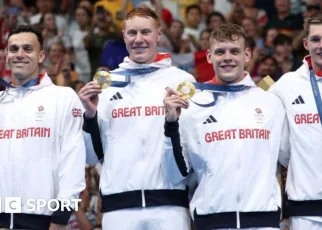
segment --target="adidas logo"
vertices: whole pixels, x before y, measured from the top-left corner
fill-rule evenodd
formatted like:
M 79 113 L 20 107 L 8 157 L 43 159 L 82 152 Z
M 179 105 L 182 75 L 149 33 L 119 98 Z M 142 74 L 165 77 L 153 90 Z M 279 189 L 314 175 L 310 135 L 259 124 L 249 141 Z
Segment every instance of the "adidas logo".
M 305 104 L 305 103 L 301 95 L 297 97 L 293 103 L 292 101 L 293 106 L 295 104 Z
M 210 114 L 209 118 L 207 118 L 205 122 L 202 123 L 205 124 L 214 123 L 218 121 L 211 115 Z
M 123 99 L 120 93 L 118 91 L 116 94 L 111 97 L 113 98 L 110 98 L 110 101 L 121 99 Z

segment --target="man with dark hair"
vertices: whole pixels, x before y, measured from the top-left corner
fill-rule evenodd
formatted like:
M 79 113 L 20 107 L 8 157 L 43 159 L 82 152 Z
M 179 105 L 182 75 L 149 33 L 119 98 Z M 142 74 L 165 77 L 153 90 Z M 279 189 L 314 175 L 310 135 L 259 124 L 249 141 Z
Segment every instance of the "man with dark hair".
M 219 12 L 213 11 L 215 12 L 210 13 L 206 19 L 206 24 L 208 29 L 212 30 L 216 29 L 220 24 L 221 26 L 221 24 L 226 22 L 226 20 L 223 14 Z
M 9 33 L 6 60 L 12 72 L 12 84 L 0 81 L 6 85 L 5 91 L 0 95 L 0 196 L 2 200 L 0 208 L 0 228 L 44 230 L 65 229 L 71 214 L 77 206 L 76 202 L 79 197 L 79 193 L 85 188 L 85 146 L 82 128 L 82 105 L 77 95 L 71 88 L 54 86 L 47 73 L 40 73 L 39 66 L 45 59 L 45 53 L 42 49 L 43 39 L 41 33 L 31 26 L 23 24 Z M 5 208 L 5 200 L 11 197 L 19 199 L 16 203 L 15 210 Z
M 251 54 L 250 50 L 246 45 L 246 36 L 240 26 L 233 24 L 222 24 L 211 33 L 211 46 L 207 54 L 208 62 L 212 63 L 216 74 L 213 80 L 199 86 L 203 91 L 192 96 L 190 103 L 171 88 L 163 101 L 168 112 L 166 117 L 165 128 L 163 164 L 166 174 L 173 185 L 180 183 L 193 171 L 196 175 L 198 185 L 190 204 L 190 210 L 197 230 L 228 229 L 279 229 L 281 197 L 277 174 L 278 170 L 277 166 L 280 143 L 285 116 L 285 112 L 282 104 L 278 97 L 261 89 L 256 87 L 249 74 L 244 71 L 245 63 L 249 61 Z
M 286 188 L 288 211 L 290 218 L 290 229 L 295 230 L 301 230 L 305 229 L 316 230 L 322 230 L 322 159 L 321 154 L 322 144 L 321 140 L 322 134 L 322 128 L 321 123 L 322 119 L 322 104 L 321 100 L 322 80 L 322 14 L 317 14 L 310 17 L 306 18 L 304 23 L 305 37 L 303 40 L 303 45 L 310 54 L 303 59 L 303 65 L 295 71 L 284 74 L 271 88 L 270 91 L 280 97 L 285 107 L 289 125 L 289 134 L 286 139 L 287 148 L 281 150 L 283 166 L 288 168 L 288 174 L 286 184 Z
M 299 66 L 298 62 L 295 58 L 293 51 L 292 42 L 292 37 L 283 34 L 279 34 L 274 40 L 274 44 L 275 50 L 274 57 L 278 63 L 280 68 L 281 72 L 280 76 L 285 73 L 295 70 Z

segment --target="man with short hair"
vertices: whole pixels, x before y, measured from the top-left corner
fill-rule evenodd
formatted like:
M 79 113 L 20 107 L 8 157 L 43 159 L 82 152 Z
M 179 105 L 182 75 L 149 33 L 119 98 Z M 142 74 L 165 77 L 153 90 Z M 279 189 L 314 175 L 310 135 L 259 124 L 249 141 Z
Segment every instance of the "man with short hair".
M 124 21 L 123 35 L 127 50 L 129 54 L 112 74 L 112 85 L 118 78 L 123 85 L 118 87 L 111 87 L 102 90 L 95 81 L 90 82 L 80 90 L 79 95 L 86 110 L 84 114 L 85 119 L 84 128 L 87 137 L 88 163 L 93 164 L 100 160 L 104 160 L 101 172 L 100 189 L 102 196 L 103 229 L 132 230 L 190 230 L 190 224 L 188 212 L 188 193 L 185 182 L 171 186 L 165 177 L 161 166 L 163 126 L 165 111 L 162 102 L 167 86 L 175 86 L 183 81 L 194 81 L 193 76 L 171 65 L 171 55 L 163 53 L 157 53 L 157 44 L 161 37 L 160 20 L 154 11 L 146 7 L 136 8 L 129 12 Z M 127 75 L 125 82 L 121 75 Z
M 212 32 L 210 40 L 211 46 L 207 54 L 208 62 L 212 63 L 216 74 L 214 78 L 205 84 L 195 84 L 195 87 L 205 90 L 196 94 L 188 101 L 173 89 L 169 89 L 164 101 L 168 113 L 166 117 L 165 129 L 163 166 L 166 174 L 173 185 L 181 183 L 193 171 L 196 175 L 198 187 L 197 187 L 190 204 L 190 211 L 194 220 L 195 230 L 234 229 L 279 229 L 281 198 L 280 189 L 278 181 L 278 170 L 277 165 L 285 114 L 283 106 L 278 97 L 261 89 L 256 87 L 249 74 L 244 71 L 245 63 L 249 61 L 251 54 L 250 50 L 246 45 L 246 36 L 241 27 L 230 23 L 221 25 Z M 181 107 L 187 109 L 181 111 Z
M 288 147 L 281 150 L 283 167 L 288 167 L 288 174 L 286 183 L 286 187 L 288 211 L 290 218 L 290 229 L 295 230 L 309 229 L 312 230 L 322 230 L 322 159 L 321 154 L 322 144 L 321 140 L 322 134 L 321 119 L 322 115 L 321 104 L 321 96 L 320 92 L 322 89 L 321 75 L 322 67 L 322 14 L 318 14 L 305 19 L 304 27 L 306 34 L 303 40 L 303 44 L 309 55 L 304 58 L 302 66 L 295 71 L 284 74 L 271 88 L 270 91 L 278 96 L 282 100 L 286 110 L 289 126 L 289 135 L 287 139 Z
M 54 86 L 47 73 L 40 73 L 39 66 L 45 59 L 45 53 L 43 49 L 43 39 L 41 33 L 31 26 L 26 25 L 18 27 L 9 33 L 6 60 L 12 72 L 12 85 L 0 79 L 6 86 L 6 90 L 0 93 L 0 196 L 2 200 L 0 208 L 0 228 L 45 230 L 65 229 L 71 214 L 77 205 L 74 200 L 79 198 L 79 193 L 85 189 L 85 146 L 82 128 L 82 105 L 76 93 L 70 88 Z M 21 198 L 21 203 L 17 202 L 17 212 L 21 207 L 21 213 L 16 213 L 5 208 L 5 200 L 11 197 Z M 37 202 L 41 202 L 45 201 L 45 208 L 39 205 L 31 206 Z M 51 202 L 57 206 L 49 206 Z

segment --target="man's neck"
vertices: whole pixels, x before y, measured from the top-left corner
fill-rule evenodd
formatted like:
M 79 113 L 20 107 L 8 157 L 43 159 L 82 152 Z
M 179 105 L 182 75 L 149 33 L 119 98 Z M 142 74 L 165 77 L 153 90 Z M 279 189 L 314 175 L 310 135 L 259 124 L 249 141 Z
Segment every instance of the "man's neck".
M 13 76 L 14 85 L 17 86 L 22 86 L 29 82 L 30 81 L 38 77 L 39 76 L 36 76 L 28 78 L 21 80 L 20 80 L 17 78 Z
M 322 73 L 322 66 L 317 65 L 312 58 L 312 66 L 315 73 L 320 72 L 318 73 Z
M 243 80 L 244 78 L 244 73 L 243 75 L 233 81 L 226 81 L 217 76 L 216 77 L 216 82 L 219 84 L 227 85 L 230 84 L 235 84 Z

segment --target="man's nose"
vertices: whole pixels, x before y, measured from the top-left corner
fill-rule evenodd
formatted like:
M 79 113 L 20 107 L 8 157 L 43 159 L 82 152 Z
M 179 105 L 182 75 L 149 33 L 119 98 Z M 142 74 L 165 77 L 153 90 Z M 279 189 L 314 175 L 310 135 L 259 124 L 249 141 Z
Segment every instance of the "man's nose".
M 228 61 L 232 60 L 232 56 L 230 52 L 228 51 L 226 51 L 224 55 L 224 59 Z
M 142 42 L 143 41 L 143 37 L 141 33 L 137 33 L 135 38 L 135 42 Z
M 18 49 L 17 53 L 17 57 L 23 57 L 25 53 L 23 49 L 21 48 L 19 49 Z

